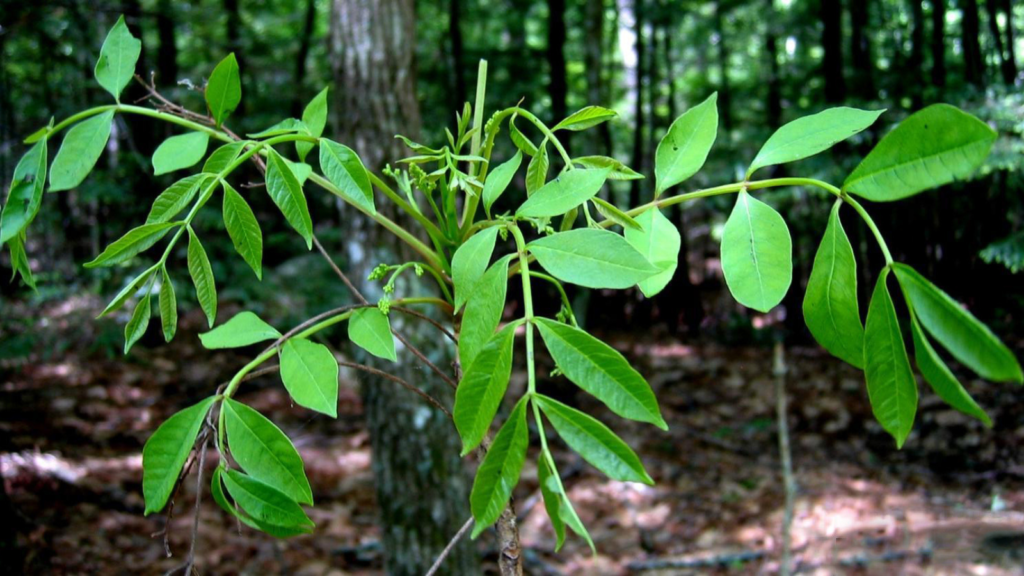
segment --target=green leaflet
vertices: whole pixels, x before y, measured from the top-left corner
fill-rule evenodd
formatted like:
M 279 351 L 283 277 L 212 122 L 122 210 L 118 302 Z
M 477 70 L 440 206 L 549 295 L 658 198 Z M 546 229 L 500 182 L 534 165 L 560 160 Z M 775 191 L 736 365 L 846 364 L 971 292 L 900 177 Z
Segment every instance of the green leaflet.
M 208 134 L 201 132 L 193 132 L 170 137 L 160 144 L 154 153 L 152 159 L 155 176 L 190 167 L 198 163 L 205 156 L 209 141 Z
M 47 140 L 42 140 L 37 143 L 21 158 L 16 166 L 0 220 L 0 246 L 19 235 L 32 221 L 40 209 L 45 185 L 47 168 Z
M 638 482 L 650 485 L 654 483 L 633 451 L 604 424 L 590 416 L 553 399 L 537 394 L 534 399 L 552 424 L 562 439 L 588 462 L 614 480 Z
M 500 259 L 491 266 L 479 281 L 474 284 L 473 293 L 466 305 L 463 315 L 461 330 L 458 346 L 460 363 L 465 367 L 470 366 L 478 352 L 491 337 L 499 324 L 505 307 L 508 278 L 508 264 L 515 255 L 511 254 Z
M 8 247 L 10 252 L 12 271 L 11 282 L 16 276 L 20 275 L 24 283 L 35 291 L 36 285 L 24 246 L 25 240 L 25 231 L 23 230 L 20 234 L 12 238 L 8 242 Z
M 262 265 L 263 245 L 262 232 L 258 222 L 251 208 L 240 194 L 224 180 L 223 184 L 224 194 L 222 212 L 224 223 L 229 236 L 237 252 L 253 270 L 258 279 L 262 280 Z
M 728 288 L 736 300 L 743 305 L 761 312 L 767 312 L 782 301 L 792 282 L 792 244 L 788 228 L 784 220 L 773 208 L 749 195 L 745 190 L 738 194 L 736 203 L 723 231 L 721 247 L 721 264 Z
M 311 532 L 315 526 L 298 504 L 280 491 L 256 479 L 234 470 L 228 470 L 221 477 L 229 493 L 238 505 L 257 522 L 306 533 Z
M 542 188 L 546 181 L 550 163 L 547 148 L 547 139 L 545 138 L 528 164 L 525 179 L 525 186 L 528 198 L 535 192 Z
M 674 121 L 658 146 L 655 155 L 656 197 L 669 188 L 687 179 L 697 172 L 703 165 L 717 136 L 718 119 L 717 104 L 717 91 L 703 102 L 687 111 Z
M 206 349 L 221 349 L 242 347 L 268 340 L 275 340 L 281 337 L 281 333 L 250 311 L 242 311 L 215 328 L 198 336 Z
M 208 325 L 212 328 L 216 320 L 217 302 L 216 284 L 211 265 L 204 248 L 192 229 L 188 226 L 189 242 L 187 253 L 187 266 L 195 287 L 197 299 L 208 320 Z
M 321 169 L 326 177 L 339 189 L 344 199 L 354 204 L 371 215 L 376 213 L 372 188 L 369 176 L 361 160 L 355 152 L 347 147 L 322 137 L 320 144 L 320 151 L 319 156 Z
M 258 520 L 240 512 L 228 501 L 223 489 L 223 476 L 226 472 L 226 468 L 219 467 L 214 470 L 211 481 L 211 493 L 215 502 L 223 509 L 235 517 L 242 523 L 254 529 L 259 530 L 279 538 L 284 538 L 309 533 L 309 528 L 304 526 L 284 527 L 270 524 Z
M 51 121 L 49 125 L 41 128 L 27 137 L 21 142 L 24 144 L 34 144 L 38 142 L 42 139 L 49 134 L 53 126 L 53 117 L 51 117 Z
M 511 373 L 515 331 L 520 323 L 511 323 L 488 339 L 465 371 L 457 389 L 453 413 L 453 419 L 463 443 L 462 457 L 477 447 L 485 436 L 505 394 Z
M 945 104 L 934 104 L 910 116 L 882 139 L 878 144 L 847 178 L 842 189 L 867 199 L 880 202 L 898 200 L 970 175 L 985 160 L 998 134 L 982 121 L 952 106 Z
M 746 172 L 747 180 L 757 170 L 763 167 L 791 162 L 812 156 L 830 148 L 835 144 L 860 132 L 872 125 L 885 110 L 869 111 L 846 107 L 836 107 L 792 121 L 778 129 L 764 144 Z
M 166 342 L 170 342 L 173 338 L 176 332 L 178 318 L 176 296 L 173 284 L 165 268 L 162 268 L 162 278 L 158 300 L 162 331 Z
M 889 268 L 884 268 L 876 284 L 869 307 L 865 329 L 864 351 L 865 374 L 870 402 L 875 416 L 884 429 L 894 437 L 898 448 L 902 447 L 912 428 L 918 401 L 917 385 L 910 366 L 895 310 L 886 285 Z
M 526 416 L 526 395 L 518 402 L 497 434 L 475 476 L 470 498 L 471 509 L 475 522 L 472 535 L 474 539 L 497 520 L 507 503 L 515 486 L 517 485 L 524 462 L 528 443 L 528 430 Z
M 218 64 L 210 75 L 205 91 L 206 102 L 218 128 L 223 122 L 237 107 L 241 99 L 241 84 L 238 64 L 235 56 L 232 52 Z
M 681 236 L 675 225 L 657 207 L 646 211 L 635 218 L 642 230 L 626 228 L 624 232 L 625 238 L 643 257 L 659 269 L 657 273 L 637 283 L 644 296 L 650 298 L 662 291 L 672 279 L 677 269 L 681 246 Z
M 313 227 L 307 203 L 301 185 L 286 160 L 273 150 L 269 148 L 267 159 L 266 184 L 268 193 L 292 227 L 305 239 L 308 249 L 312 248 L 312 239 Z
M 919 370 L 936 394 L 952 407 L 963 413 L 978 419 L 984 423 L 986 427 L 992 428 L 992 420 L 963 387 L 931 345 L 911 308 L 911 320 L 912 338 L 914 343 L 915 359 Z
M 552 217 L 560 215 L 580 205 L 595 196 L 607 179 L 610 169 L 578 169 L 564 172 L 545 184 L 534 192 L 516 211 L 516 215 L 520 217 Z
M 592 553 L 596 555 L 596 548 L 588 532 L 576 513 L 569 499 L 557 477 L 557 471 L 550 468 L 549 459 L 550 455 L 543 451 L 538 466 L 538 479 L 544 501 L 545 507 L 556 533 L 556 552 L 564 542 L 564 527 L 568 526 L 578 535 L 585 539 L 590 547 Z
M 495 168 L 486 178 L 482 195 L 485 210 L 489 217 L 492 204 L 504 193 L 521 164 L 522 158 L 522 153 L 517 150 L 516 154 L 509 160 Z
M 895 263 L 893 268 L 908 300 L 922 326 L 959 361 L 984 378 L 992 381 L 1021 383 L 1024 379 L 1019 363 L 1011 351 L 983 324 L 969 312 L 936 286 L 905 264 Z
M 832 209 L 824 235 L 815 257 L 803 302 L 803 313 L 806 324 L 817 341 L 832 354 L 858 368 L 863 368 L 864 354 L 864 330 L 861 321 L 857 296 L 857 283 L 856 262 L 853 249 L 841 223 L 840 212 L 843 201 L 838 199 Z
M 377 357 L 393 362 L 397 361 L 394 341 L 388 317 L 376 307 L 355 309 L 348 321 L 348 335 L 350 340 L 364 350 Z
M 145 515 L 162 510 L 166 504 L 177 482 L 178 477 L 196 440 L 197 436 L 211 406 L 216 398 L 210 397 L 200 402 L 176 413 L 159 426 L 145 444 L 142 457 L 143 473 L 142 485 L 145 502 Z
M 626 229 L 631 229 L 635 231 L 642 231 L 643 227 L 633 218 L 610 202 L 604 200 L 598 196 L 594 196 L 590 200 L 601 214 L 612 221 Z
M 238 141 L 225 144 L 216 149 L 208 158 L 203 167 L 203 172 L 210 174 L 219 174 L 227 168 L 230 164 L 236 160 L 245 146 L 250 143 L 243 141 Z
M 146 224 L 150 224 L 168 222 L 180 213 L 193 199 L 199 189 L 210 176 L 206 174 L 201 173 L 188 176 L 177 181 L 162 192 L 154 201 L 147 217 Z
M 50 168 L 50 192 L 64 191 L 77 187 L 91 171 L 105 148 L 110 135 L 114 112 L 110 110 L 78 123 L 69 130 Z
M 455 303 L 455 311 L 459 310 L 475 290 L 475 285 L 483 275 L 489 264 L 496 242 L 500 226 L 493 226 L 479 231 L 463 243 L 456 251 L 452 258 L 451 264 Z
M 302 120 L 309 132 L 311 136 L 319 138 L 322 134 L 327 122 L 328 106 L 328 102 L 327 97 L 329 88 L 325 87 L 305 108 L 302 116 Z M 300 160 L 304 162 L 306 157 L 315 145 L 309 142 L 296 142 L 296 149 Z
M 528 156 L 533 157 L 537 155 L 539 149 L 515 126 L 515 120 L 518 114 L 514 114 L 509 121 L 510 137 L 513 143 L 519 151 Z
M 574 131 L 581 131 L 609 120 L 617 116 L 616 112 L 612 110 L 598 106 L 587 106 L 572 114 L 553 127 L 552 131 L 563 129 Z
M 112 312 L 119 310 L 129 298 L 133 296 L 138 292 L 139 288 L 145 281 L 149 280 L 156 269 L 155 266 L 148 269 L 143 272 L 123 288 L 96 318 L 101 318 Z
M 299 504 L 313 504 L 312 492 L 303 468 L 302 459 L 287 436 L 272 422 L 254 409 L 228 398 L 223 403 L 230 453 L 248 475 L 278 490 Z
M 118 103 L 120 94 L 131 80 L 134 74 L 136 64 L 141 52 L 142 43 L 131 34 L 122 14 L 109 32 L 101 48 L 100 55 L 94 70 L 95 77 L 99 84 L 110 93 Z
M 287 134 L 292 134 L 300 132 L 309 132 L 304 122 L 294 118 L 287 118 L 263 130 L 256 133 L 249 133 L 245 135 L 250 138 L 258 139 Z
M 585 168 L 596 169 L 608 168 L 610 171 L 608 175 L 608 180 L 629 180 L 644 179 L 643 175 L 638 173 L 616 159 L 604 156 L 585 156 L 583 157 L 577 157 L 572 159 L 573 163 L 581 166 Z
M 149 248 L 162 238 L 170 229 L 180 226 L 181 222 L 165 222 L 161 223 L 145 224 L 131 230 L 119 239 L 112 243 L 99 255 L 93 260 L 83 265 L 87 268 L 92 268 L 104 266 L 112 266 L 126 261 Z
M 304 186 L 305 182 L 312 173 L 312 167 L 308 164 L 297 162 L 293 162 L 285 158 L 285 160 L 288 164 L 296 178 L 300 186 Z
M 535 240 L 528 245 L 528 249 L 545 269 L 560 280 L 586 287 L 625 289 L 662 271 L 649 262 L 620 235 L 604 230 L 588 228 L 582 228 L 558 233 Z
M 125 337 L 124 354 L 127 355 L 132 346 L 143 336 L 148 327 L 151 316 L 151 301 L 150 294 L 146 294 L 137 304 L 135 309 L 130 319 L 125 327 Z
M 294 338 L 286 341 L 282 347 L 280 357 L 281 375 L 284 386 L 297 404 L 335 418 L 337 414 L 338 382 L 339 369 L 337 361 L 326 346 L 299 338 Z
M 563 374 L 577 385 L 606 404 L 613 412 L 622 417 L 652 424 L 667 431 L 667 425 L 661 416 L 657 401 L 649 385 L 619 352 L 582 330 L 545 318 L 537 317 L 534 321 L 552 357 Z

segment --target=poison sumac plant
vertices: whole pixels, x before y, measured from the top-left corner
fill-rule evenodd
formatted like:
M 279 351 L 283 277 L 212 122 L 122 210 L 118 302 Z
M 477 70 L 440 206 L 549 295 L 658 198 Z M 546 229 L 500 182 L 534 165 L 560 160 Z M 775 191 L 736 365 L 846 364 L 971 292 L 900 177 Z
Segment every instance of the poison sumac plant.
M 263 364 L 277 357 L 282 382 L 296 404 L 335 417 L 340 364 L 329 350 L 309 337 L 347 320 L 349 340 L 377 357 L 396 360 L 389 314 L 410 304 L 438 306 L 459 329 L 458 354 L 463 369 L 451 415 L 467 454 L 485 443 L 510 381 L 516 331 L 525 332 L 527 387 L 489 444 L 470 494 L 475 536 L 495 522 L 506 508 L 527 456 L 531 418 L 539 438 L 538 473 L 544 502 L 561 547 L 568 528 L 593 545 L 564 488 L 549 447 L 546 426 L 596 468 L 615 480 L 653 483 L 636 454 L 602 422 L 537 391 L 534 355 L 537 332 L 562 374 L 620 416 L 667 429 L 652 388 L 622 355 L 578 326 L 561 283 L 621 290 L 636 286 L 649 298 L 663 289 L 676 272 L 681 236 L 660 209 L 698 198 L 736 193 L 736 203 L 723 231 L 721 262 L 727 285 L 740 304 L 765 313 L 781 302 L 792 282 L 792 245 L 787 225 L 778 212 L 752 195 L 758 189 L 810 185 L 836 198 L 808 281 L 803 313 L 813 336 L 831 353 L 865 372 L 868 394 L 876 418 L 901 447 L 911 431 L 918 400 L 917 385 L 889 288 L 892 273 L 906 302 L 917 370 L 949 405 L 990 425 L 991 421 L 954 376 L 931 343 L 937 340 L 951 356 L 987 380 L 1022 382 L 1019 362 L 994 334 L 955 301 L 910 267 L 894 261 L 881 233 L 857 198 L 880 202 L 896 201 L 969 175 L 987 155 L 997 134 L 981 121 L 949 105 L 933 105 L 913 115 L 887 134 L 839 187 L 811 178 L 750 179 L 758 169 L 810 157 L 871 126 L 883 112 L 840 107 L 793 121 L 771 136 L 751 163 L 743 181 L 676 195 L 664 194 L 700 170 L 716 138 L 718 119 L 715 94 L 676 119 L 656 150 L 654 200 L 625 210 L 596 196 L 607 181 L 643 178 L 620 162 L 604 156 L 570 157 L 556 133 L 583 130 L 616 117 L 614 111 L 589 105 L 550 128 L 519 105 L 500 110 L 483 123 L 484 62 L 475 110 L 466 104 L 445 147 L 433 148 L 402 138 L 414 154 L 384 172 L 395 188 L 365 168 L 355 151 L 322 135 L 327 117 L 327 89 L 314 98 L 302 114 L 240 139 L 223 126 L 241 99 L 238 64 L 231 54 L 212 71 L 205 92 L 209 117 L 166 103 L 160 110 L 117 103 L 93 108 L 41 129 L 24 141 L 33 145 L 17 166 L 2 217 L 1 240 L 8 245 L 15 271 L 29 287 L 35 285 L 25 252 L 26 231 L 40 207 L 48 169 L 48 140 L 70 127 L 49 169 L 50 192 L 73 189 L 88 175 L 105 147 L 115 114 L 138 114 L 174 123 L 188 132 L 165 140 L 152 156 L 156 175 L 189 168 L 206 158 L 201 171 L 177 181 L 156 198 L 145 223 L 116 240 L 86 267 L 136 263 L 136 257 L 169 236 L 162 254 L 113 298 L 103 315 L 137 302 L 125 329 L 125 353 L 147 331 L 155 296 L 165 339 L 174 337 L 178 312 L 168 259 L 187 235 L 187 269 L 212 330 L 199 336 L 206 349 L 230 348 L 273 341 L 214 395 L 172 416 L 148 439 L 143 456 L 143 487 L 147 514 L 165 509 L 199 437 L 213 438 L 220 460 L 210 487 L 215 502 L 243 523 L 278 537 L 308 532 L 315 528 L 301 506 L 314 504 L 300 456 L 284 433 L 260 413 L 232 399 L 242 382 Z M 217 306 L 215 278 L 192 221 L 220 190 L 223 220 L 235 249 L 261 279 L 262 233 L 246 200 L 228 181 L 234 170 L 251 159 L 265 171 L 266 192 L 310 249 L 316 238 L 303 186 L 310 181 L 347 202 L 407 243 L 423 260 L 376 267 L 370 280 L 386 280 L 382 300 L 323 313 L 283 334 L 250 312 L 243 312 L 214 328 Z M 886 260 L 870 300 L 864 324 L 857 299 L 855 255 L 840 218 L 843 206 L 848 204 L 872 232 Z M 132 77 L 141 46 L 120 19 L 102 47 L 95 78 L 116 98 Z M 438 286 L 437 296 L 394 297 L 395 278 L 408 271 L 430 274 Z M 553 283 L 561 295 L 561 312 L 553 319 L 534 315 L 533 280 Z M 526 160 L 526 198 L 512 213 L 494 214 L 492 210 Z M 523 286 L 524 316 L 501 326 L 507 286 L 516 275 Z M 374 187 L 420 227 L 416 234 L 376 212 Z M 507 126 L 516 153 L 491 170 L 489 161 L 502 126 Z M 550 147 L 562 158 L 563 169 L 549 181 Z M 537 144 L 517 127 L 516 121 L 532 125 L 542 138 Z M 206 156 L 211 139 L 222 144 Z

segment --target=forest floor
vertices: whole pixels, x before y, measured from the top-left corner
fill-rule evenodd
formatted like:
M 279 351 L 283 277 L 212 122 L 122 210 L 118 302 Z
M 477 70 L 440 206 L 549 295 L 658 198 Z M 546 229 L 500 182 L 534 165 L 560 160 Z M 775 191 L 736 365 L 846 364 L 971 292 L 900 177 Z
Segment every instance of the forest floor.
M 142 516 L 141 445 L 158 424 L 175 411 L 203 397 L 246 361 L 236 352 L 207 352 L 197 346 L 198 317 L 187 315 L 172 346 L 146 340 L 125 360 L 95 344 L 107 338 L 120 345 L 119 335 L 90 333 L 99 302 L 82 298 L 49 305 L 42 316 L 8 305 L 0 332 L 8 350 L 0 361 L 0 470 L 14 506 L 29 573 L 159 573 L 177 566 L 187 552 L 196 477 L 185 484 L 167 533 L 172 558 L 166 557 L 162 540 L 164 516 Z M 787 349 L 789 416 L 798 489 L 793 531 L 794 563 L 805 574 L 1024 574 L 1024 409 L 1019 387 L 964 381 L 996 423 L 992 430 L 949 409 L 924 387 L 914 432 L 901 452 L 872 419 L 860 373 L 812 347 Z M 783 493 L 777 448 L 771 350 L 630 340 L 627 334 L 611 334 L 610 341 L 641 364 L 659 398 L 669 432 L 615 418 L 594 400 L 574 394 L 569 384 L 542 380 L 541 387 L 552 395 L 572 399 L 613 427 L 640 455 L 657 484 L 652 487 L 610 481 L 563 448 L 556 456 L 577 510 L 595 539 L 597 556 L 573 535 L 559 554 L 538 495 L 532 453 L 516 496 L 528 574 L 771 574 L 778 570 Z M 202 573 L 379 574 L 382 562 L 376 527 L 370 449 L 355 380 L 343 378 L 338 419 L 332 420 L 293 406 L 273 376 L 247 384 L 240 397 L 275 421 L 292 438 L 302 454 L 318 505 L 309 513 L 317 525 L 316 534 L 281 541 L 238 526 L 206 497 L 202 501 L 197 559 Z M 493 537 L 485 534 L 478 543 L 493 571 Z M 511 394 L 522 386 L 522 374 L 514 375 Z

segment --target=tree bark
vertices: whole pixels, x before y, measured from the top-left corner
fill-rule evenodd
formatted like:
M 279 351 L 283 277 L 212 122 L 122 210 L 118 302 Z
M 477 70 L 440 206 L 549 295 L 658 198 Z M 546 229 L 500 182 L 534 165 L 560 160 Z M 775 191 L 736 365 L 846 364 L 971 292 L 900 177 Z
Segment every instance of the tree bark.
M 917 109 L 923 105 L 923 80 L 922 75 L 924 47 L 924 25 L 923 0 L 910 0 L 911 22 L 912 27 L 911 34 L 911 50 L 907 65 L 907 76 L 910 80 L 906 85 L 910 92 L 912 100 L 912 108 Z
M 461 28 L 461 0 L 449 0 L 449 36 L 451 43 L 452 66 L 454 75 L 454 97 L 451 105 L 453 109 L 461 111 L 467 97 L 465 74 L 463 58 L 463 38 Z
M 644 174 L 644 129 L 645 125 L 644 102 L 644 85 L 646 58 L 643 36 L 644 18 L 644 0 L 633 0 L 632 10 L 634 23 L 635 47 L 635 54 L 636 58 L 634 76 L 635 99 L 634 104 L 634 129 L 632 149 L 632 168 Z M 638 206 L 640 202 L 642 185 L 640 180 L 633 180 L 631 186 L 629 206 Z
M 293 87 L 292 116 L 298 119 L 301 115 L 305 104 L 302 87 L 306 76 L 307 61 L 314 30 L 316 11 L 316 0 L 307 0 L 303 29 L 300 39 L 299 48 L 297 52 L 293 77 Z
M 724 13 L 723 0 L 719 0 L 715 3 L 713 27 L 718 37 L 718 60 L 720 79 L 718 94 L 718 105 L 722 126 L 726 132 L 730 131 L 732 126 L 731 103 L 731 94 L 728 75 L 729 67 L 729 54 L 724 27 L 723 19 Z
M 158 5 L 157 27 L 159 42 L 159 46 L 157 54 L 157 67 L 161 83 L 167 86 L 174 86 L 177 82 L 179 71 L 177 61 L 177 50 L 175 36 L 175 29 L 172 3 L 171 0 L 159 0 Z
M 564 49 L 566 38 L 565 9 L 565 0 L 548 0 L 547 4 L 549 9 L 547 45 L 546 55 L 549 69 L 549 79 L 548 90 L 551 101 L 551 118 L 552 124 L 559 122 L 567 116 L 567 94 L 566 63 Z M 569 137 L 567 132 L 561 138 L 564 145 L 568 148 Z
M 606 105 L 610 104 L 606 96 L 603 78 L 604 14 L 606 6 L 604 0 L 591 0 L 586 2 L 584 7 L 585 33 L 586 40 L 584 48 L 584 58 L 587 82 L 587 97 L 589 105 Z M 612 144 L 609 123 L 605 122 L 595 127 L 598 144 L 593 151 L 595 154 L 612 155 Z
M 767 62 L 768 77 L 766 83 L 766 121 L 769 128 L 774 130 L 781 125 L 782 108 L 781 99 L 781 81 L 778 63 L 778 40 L 775 25 L 775 19 L 777 15 L 775 11 L 774 0 L 765 0 L 765 6 L 766 14 L 765 51 Z
M 966 81 L 971 84 L 980 87 L 984 84 L 984 64 L 979 40 L 980 30 L 977 0 L 959 0 L 962 14 L 961 29 L 961 38 L 964 61 L 964 76 Z
M 1005 13 L 1007 22 L 1005 31 L 1007 56 L 1014 78 L 1015 79 L 1019 69 L 1017 65 L 1016 54 L 1016 49 L 1014 29 L 1014 17 L 1013 8 L 1010 0 L 1000 0 L 1003 12 Z
M 877 94 L 874 84 L 874 62 L 872 58 L 871 51 L 869 30 L 870 4 L 869 0 L 853 0 L 848 3 L 851 25 L 851 42 L 850 47 L 854 86 L 854 92 L 862 98 L 868 100 L 876 98 Z
M 823 23 L 822 36 L 822 47 L 824 53 L 822 63 L 825 82 L 825 100 L 830 103 L 838 103 L 844 99 L 846 89 L 843 72 L 841 10 L 841 4 L 835 0 L 820 0 L 820 15 Z
M 1012 43 L 1009 47 L 1010 57 L 1007 56 L 1003 41 L 1003 36 L 1000 30 L 998 20 L 999 6 L 1000 2 L 997 0 L 986 0 L 986 6 L 990 30 L 992 35 L 995 49 L 997 53 L 1000 64 L 1000 69 L 1004 83 L 1008 85 L 1013 85 L 1017 73 L 1016 66 L 1013 56 L 1013 50 Z M 1007 22 L 1007 28 L 1012 30 L 1012 12 L 1008 10 L 1006 14 Z
M 932 25 L 931 48 L 932 63 L 931 70 L 931 79 L 932 85 L 941 91 L 946 87 L 945 36 L 946 0 L 932 0 Z

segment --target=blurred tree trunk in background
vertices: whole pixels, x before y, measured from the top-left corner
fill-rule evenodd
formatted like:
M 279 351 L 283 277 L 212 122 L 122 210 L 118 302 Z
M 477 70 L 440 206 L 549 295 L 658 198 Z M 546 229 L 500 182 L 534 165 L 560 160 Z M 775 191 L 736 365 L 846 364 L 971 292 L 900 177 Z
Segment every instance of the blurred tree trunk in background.
M 644 107 L 644 86 L 646 56 L 643 39 L 644 16 L 644 0 L 632 0 L 631 8 L 633 23 L 635 62 L 633 81 L 633 88 L 635 92 L 634 105 L 634 126 L 631 167 L 641 173 L 646 173 L 644 166 L 644 128 L 645 124 Z M 632 180 L 629 202 L 630 207 L 640 205 L 642 185 L 642 180 Z M 620 10 L 628 9 L 624 3 Z
M 822 38 L 823 57 L 822 62 L 822 75 L 824 79 L 824 91 L 825 101 L 829 103 L 837 103 L 844 100 L 846 89 L 843 73 L 841 3 L 836 0 L 820 0 L 820 17 L 823 23 Z
M 549 70 L 549 79 L 548 90 L 551 103 L 552 125 L 567 117 L 567 94 L 568 90 L 566 74 L 566 62 L 564 50 L 566 40 L 565 7 L 565 0 L 547 0 L 548 11 L 547 44 L 546 54 Z M 569 132 L 564 132 L 560 138 L 568 149 Z
M 157 26 L 159 45 L 157 57 L 158 82 L 169 89 L 173 89 L 177 82 L 179 73 L 177 58 L 178 54 L 175 37 L 175 19 L 171 0 L 158 0 Z
M 1000 29 L 998 19 L 1002 0 L 986 0 L 986 7 L 988 14 L 989 25 L 1000 64 L 1000 68 L 1004 84 L 1013 85 L 1017 73 L 1013 47 L 1012 28 L 1012 11 L 1009 7 L 1007 0 L 1006 9 L 1004 14 L 1007 24 L 1006 28 L 1008 32 L 1005 46 L 1003 35 Z
M 874 62 L 872 58 L 869 33 L 870 19 L 870 0 L 853 0 L 848 2 L 851 26 L 850 46 L 853 75 L 853 92 L 865 100 L 871 100 L 877 97 L 874 82 Z M 838 0 L 834 0 L 834 4 L 839 4 Z
M 968 83 L 979 87 L 983 85 L 984 79 L 984 63 L 980 45 L 980 33 L 977 0 L 958 0 L 962 14 L 961 27 L 961 39 L 964 62 L 964 77 Z
M 941 94 L 946 85 L 945 40 L 945 28 L 946 0 L 932 0 L 932 25 L 931 48 L 932 63 L 931 72 L 931 83 L 939 92 L 941 99 Z
M 725 8 L 723 0 L 717 0 L 713 15 L 713 26 L 718 39 L 718 58 L 720 81 L 718 92 L 718 106 L 722 127 L 727 134 L 732 129 L 731 100 L 731 94 L 728 75 L 729 65 L 729 54 L 723 20 Z
M 765 21 L 766 25 L 765 42 L 765 50 L 768 67 L 768 77 L 766 81 L 767 94 L 766 101 L 766 122 L 769 128 L 773 130 L 781 125 L 782 110 L 781 95 L 781 81 L 778 60 L 778 41 L 776 28 L 778 24 L 776 20 L 778 14 L 775 9 L 774 0 L 765 0 Z
M 922 74 L 924 57 L 924 25 L 923 0 L 909 0 L 911 15 L 911 49 L 907 64 L 907 82 L 905 86 L 910 92 L 912 100 L 912 108 L 916 110 L 922 107 L 923 103 L 924 79 Z
M 1000 2 L 1003 12 L 1006 16 L 1006 29 L 1005 33 L 1006 37 L 1007 55 L 1012 68 L 1014 80 L 1019 69 L 1017 65 L 1013 7 L 1010 0 L 1001 0 Z
M 467 99 L 463 51 L 463 39 L 461 27 L 461 18 L 462 8 L 460 0 L 449 0 L 449 36 L 451 44 L 451 58 L 454 77 L 454 91 L 450 108 L 461 112 L 463 106 Z
M 291 115 L 296 118 L 300 118 L 308 97 L 303 88 L 307 67 L 307 61 L 314 30 L 316 11 L 316 0 L 307 0 L 302 34 L 299 38 L 299 48 L 296 55 L 295 66 L 293 78 L 293 96 Z
M 589 0 L 584 7 L 584 26 L 585 30 L 584 63 L 587 82 L 587 105 L 610 106 L 612 103 L 605 88 L 603 74 L 604 21 L 606 8 L 604 0 Z M 591 144 L 587 151 L 599 154 L 612 156 L 612 144 L 610 128 L 610 123 L 606 122 L 600 124 L 594 128 L 597 134 L 597 145 Z M 594 139 L 586 139 L 590 142 Z
M 366 420 L 371 439 L 375 483 L 387 574 L 424 574 L 469 516 L 468 502 L 469 480 L 460 457 L 460 442 L 448 418 L 418 397 L 380 379 L 360 375 Z M 332 122 L 337 139 L 356 149 L 369 169 L 377 170 L 405 154 L 394 134 L 404 134 L 417 141 L 421 133 L 415 76 L 415 14 L 412 0 L 385 0 L 370 3 L 359 0 L 334 0 L 331 21 L 331 58 L 334 82 Z M 400 258 L 390 237 L 355 210 L 348 207 L 343 217 L 348 255 L 347 269 L 371 302 L 380 295 L 380 287 L 365 280 L 370 268 L 382 261 L 394 262 Z M 451 407 L 453 394 L 446 384 L 422 368 L 406 350 L 399 350 L 403 362 L 398 365 L 360 358 L 408 381 Z M 472 574 L 480 570 L 473 542 L 464 538 L 445 562 L 445 574 Z M 431 328 L 423 322 L 399 328 L 442 367 L 451 361 L 445 358 L 447 342 L 415 331 L 417 327 Z M 399 322 L 393 313 L 392 320 L 397 329 Z

